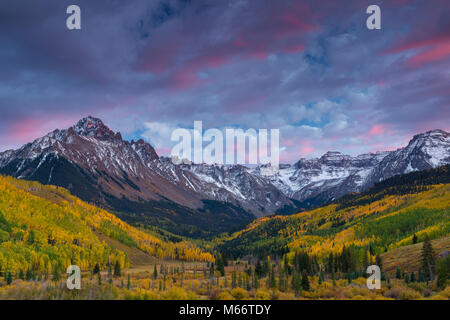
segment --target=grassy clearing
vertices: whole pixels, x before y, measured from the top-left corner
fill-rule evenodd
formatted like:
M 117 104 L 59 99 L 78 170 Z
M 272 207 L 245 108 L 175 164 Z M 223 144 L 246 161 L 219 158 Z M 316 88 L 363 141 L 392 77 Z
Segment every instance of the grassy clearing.
M 387 252 L 381 255 L 383 263 L 383 269 L 389 274 L 395 274 L 396 268 L 398 267 L 406 272 L 418 272 L 420 266 L 421 260 L 422 249 L 423 243 L 418 243 L 416 244 L 410 245 L 394 249 Z M 450 236 L 448 236 L 443 238 L 434 240 L 431 241 L 434 251 L 435 255 L 437 255 L 441 252 L 446 250 L 450 250 Z

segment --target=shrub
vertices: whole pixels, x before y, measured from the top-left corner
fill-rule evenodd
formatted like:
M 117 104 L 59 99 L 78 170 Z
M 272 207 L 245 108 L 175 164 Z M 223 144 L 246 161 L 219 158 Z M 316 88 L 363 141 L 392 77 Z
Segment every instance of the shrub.
M 408 288 L 405 289 L 400 292 L 399 300 L 412 300 L 421 299 L 422 297 L 420 293 L 412 289 Z
M 244 299 L 248 297 L 248 292 L 244 289 L 240 288 L 236 288 L 231 291 L 231 294 L 235 299 L 240 300 Z
M 271 298 L 271 293 L 267 291 L 262 289 L 258 289 L 255 295 L 255 298 L 259 300 L 270 300 Z
M 397 299 L 402 300 L 413 300 L 422 298 L 421 294 L 418 292 L 410 288 L 406 287 L 396 287 L 391 289 L 390 289 L 385 292 L 385 296 L 388 297 Z
M 191 293 L 193 292 L 188 293 L 185 289 L 176 287 L 172 287 L 172 288 L 165 292 L 161 294 L 161 298 L 164 300 L 184 300 L 195 299 L 195 294 Z
M 234 300 L 234 297 L 227 291 L 224 291 L 220 292 L 217 296 L 217 300 Z

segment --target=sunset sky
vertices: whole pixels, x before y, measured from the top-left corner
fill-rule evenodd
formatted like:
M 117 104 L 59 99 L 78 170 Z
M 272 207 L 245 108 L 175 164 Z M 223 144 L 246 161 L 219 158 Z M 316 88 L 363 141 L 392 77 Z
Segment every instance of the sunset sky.
M 179 127 L 192 128 L 194 120 L 202 120 L 204 128 L 280 128 L 282 162 L 293 162 L 302 157 L 310 158 L 334 149 L 352 155 L 379 150 L 389 150 L 405 145 L 414 134 L 433 129 L 450 130 L 450 2 L 446 0 L 334 1 L 226 0 L 128 1 L 59 1 L 1 0 L 0 8 L 0 151 L 21 146 L 57 128 L 66 128 L 88 115 L 99 117 L 111 128 L 129 139 L 143 138 L 154 145 L 159 154 L 167 154 L 174 143 L 169 140 L 172 130 Z M 82 30 L 69 31 L 66 27 L 66 9 L 72 3 L 81 7 Z M 366 29 L 366 9 L 371 3 L 381 6 L 382 30 Z

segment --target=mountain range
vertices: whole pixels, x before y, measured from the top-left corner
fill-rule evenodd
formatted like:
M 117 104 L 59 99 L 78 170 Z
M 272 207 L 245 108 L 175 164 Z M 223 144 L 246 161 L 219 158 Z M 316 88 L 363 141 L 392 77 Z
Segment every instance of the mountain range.
M 127 141 L 118 133 L 112 131 L 99 119 L 87 116 L 68 129 L 58 129 L 16 150 L 10 150 L 0 153 L 0 173 L 28 180 L 65 187 L 80 198 L 116 212 L 120 217 L 131 222 L 158 225 L 174 232 L 192 236 L 203 236 L 209 233 L 226 232 L 243 226 L 255 218 L 274 213 L 288 214 L 338 198 L 348 193 L 365 191 L 377 182 L 399 174 L 433 168 L 450 163 L 450 134 L 441 130 L 435 130 L 415 135 L 406 147 L 395 150 L 351 156 L 333 151 L 328 152 L 319 158 L 301 159 L 294 164 L 281 164 L 278 170 L 271 170 L 270 165 L 249 168 L 241 165 L 214 165 L 187 163 L 175 165 L 168 157 L 160 157 L 152 146 L 143 140 Z

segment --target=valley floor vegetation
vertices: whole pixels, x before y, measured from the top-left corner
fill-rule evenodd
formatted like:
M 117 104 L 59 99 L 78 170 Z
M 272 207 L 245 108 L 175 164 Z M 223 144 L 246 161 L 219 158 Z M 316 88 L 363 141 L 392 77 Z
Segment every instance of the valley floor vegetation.
M 166 299 L 170 300 L 197 299 L 231 300 L 344 299 L 438 299 L 448 300 L 450 296 L 450 185 L 448 181 L 449 172 L 447 166 L 428 172 L 408 175 L 386 180 L 364 194 L 350 195 L 337 202 L 316 209 L 287 216 L 272 216 L 258 219 L 242 230 L 231 234 L 221 235 L 206 243 L 196 242 L 181 238 L 171 241 L 157 233 L 127 224 L 108 212 L 78 199 L 62 188 L 0 176 L 0 299 Z M 66 268 L 70 265 L 78 265 L 82 272 L 81 290 L 69 290 L 66 285 Z M 378 265 L 381 269 L 381 290 L 368 290 L 366 269 L 370 265 Z
M 107 270 L 103 270 L 97 265 L 89 272 L 83 272 L 81 290 L 69 290 L 66 285 L 66 275 L 56 271 L 50 275 L 44 274 L 29 270 L 16 273 L 3 273 L 0 283 L 0 299 L 87 299 L 176 300 L 210 299 L 217 300 L 273 300 L 336 299 L 360 299 L 369 300 L 392 299 L 406 300 L 419 299 L 444 300 L 450 299 L 450 287 L 449 283 L 450 257 L 434 259 L 429 250 L 434 250 L 428 240 L 423 244 L 421 262 L 424 267 L 420 272 L 405 272 L 398 268 L 391 274 L 382 273 L 381 290 L 369 290 L 366 285 L 367 279 L 362 269 L 353 268 L 348 265 L 347 254 L 337 256 L 323 268 L 315 264 L 314 258 L 300 252 L 296 254 L 293 260 L 289 260 L 286 255 L 281 260 L 271 260 L 269 256 L 264 259 L 229 261 L 220 255 L 216 256 L 216 263 L 189 263 L 169 261 L 134 269 L 122 270 L 118 262 L 107 266 Z M 426 268 L 431 263 L 431 268 Z

